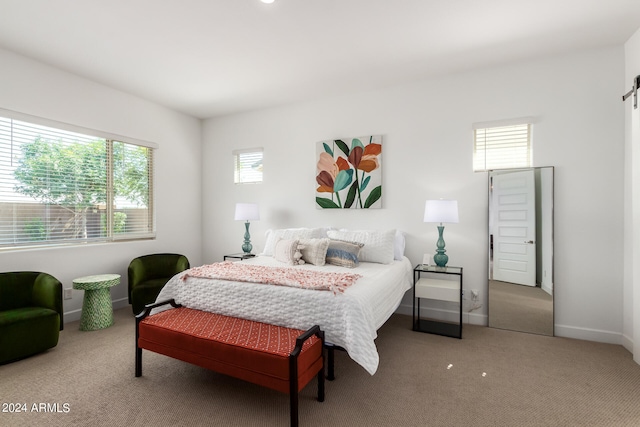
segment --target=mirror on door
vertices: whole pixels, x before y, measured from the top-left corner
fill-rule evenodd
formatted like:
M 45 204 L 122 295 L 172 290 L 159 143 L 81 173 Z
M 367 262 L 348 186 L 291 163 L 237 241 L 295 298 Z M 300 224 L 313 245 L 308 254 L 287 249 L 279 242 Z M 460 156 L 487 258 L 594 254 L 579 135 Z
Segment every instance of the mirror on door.
M 553 227 L 553 188 L 554 172 L 553 167 L 536 168 L 512 170 L 495 170 L 489 172 L 489 264 L 488 323 L 490 327 L 554 336 Z

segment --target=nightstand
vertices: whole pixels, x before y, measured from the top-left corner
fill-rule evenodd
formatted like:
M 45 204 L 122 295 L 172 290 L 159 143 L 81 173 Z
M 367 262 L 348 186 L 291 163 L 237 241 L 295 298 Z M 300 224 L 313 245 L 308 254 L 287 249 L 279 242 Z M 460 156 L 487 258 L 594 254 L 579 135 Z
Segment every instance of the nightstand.
M 458 338 L 462 338 L 462 321 L 463 267 L 441 267 L 430 265 L 419 264 L 414 269 L 413 304 L 413 330 L 423 332 L 431 333 Z M 456 303 L 459 314 L 459 323 L 453 323 L 420 318 L 420 301 L 422 298 Z
M 224 255 L 223 260 L 231 259 L 235 259 L 242 260 L 255 257 L 255 254 L 240 253 L 236 253 L 234 254 L 230 254 Z

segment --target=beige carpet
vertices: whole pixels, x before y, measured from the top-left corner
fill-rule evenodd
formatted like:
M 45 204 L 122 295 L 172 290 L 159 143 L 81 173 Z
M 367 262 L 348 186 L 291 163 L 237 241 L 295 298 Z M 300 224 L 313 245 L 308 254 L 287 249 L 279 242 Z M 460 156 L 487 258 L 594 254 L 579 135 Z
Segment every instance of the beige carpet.
M 553 335 L 554 329 L 553 301 L 552 297 L 539 287 L 533 287 L 489 280 L 489 326 L 497 328 L 547 335 Z
M 630 354 L 620 346 L 519 333 L 465 324 L 462 340 L 411 331 L 410 317 L 395 315 L 380 329 L 377 341 L 381 360 L 378 372 L 372 377 L 342 352 L 337 353 L 336 380 L 327 384 L 325 403 L 315 401 L 315 380 L 302 393 L 300 407 L 301 426 L 640 426 L 640 366 L 634 363 Z M 134 321 L 129 309 L 116 310 L 116 324 L 104 331 L 78 332 L 78 323 L 67 324 L 58 347 L 40 355 L 0 367 L 0 400 L 1 404 L 26 403 L 27 413 L 0 413 L 0 426 L 288 426 L 288 396 L 226 377 L 162 356 L 144 351 L 142 378 L 134 378 Z M 31 412 L 32 405 L 41 403 L 57 404 L 61 412 L 45 413 Z

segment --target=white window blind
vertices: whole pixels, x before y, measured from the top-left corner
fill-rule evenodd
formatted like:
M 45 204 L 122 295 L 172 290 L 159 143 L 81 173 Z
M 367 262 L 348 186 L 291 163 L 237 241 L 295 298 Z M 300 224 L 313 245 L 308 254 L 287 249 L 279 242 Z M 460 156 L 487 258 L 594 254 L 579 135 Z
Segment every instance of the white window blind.
M 234 183 L 238 184 L 247 183 L 258 183 L 263 181 L 263 148 L 254 148 L 256 149 L 238 150 L 233 151 L 234 165 Z
M 24 246 L 78 243 L 154 237 L 152 176 L 153 152 L 152 148 L 8 118 L 0 117 L 0 249 L 9 249 Z
M 532 163 L 531 160 L 531 123 L 495 127 L 477 128 L 474 131 L 474 148 L 473 165 L 474 171 L 483 171 L 495 169 L 530 167 Z

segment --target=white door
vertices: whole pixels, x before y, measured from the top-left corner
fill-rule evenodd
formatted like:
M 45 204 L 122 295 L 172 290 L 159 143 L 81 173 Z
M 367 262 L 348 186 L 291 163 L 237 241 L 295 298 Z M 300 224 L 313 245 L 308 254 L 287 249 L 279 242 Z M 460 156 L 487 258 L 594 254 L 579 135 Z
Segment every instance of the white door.
M 492 201 L 493 205 L 493 280 L 509 282 L 530 286 L 536 286 L 536 251 L 535 238 L 536 234 L 535 207 L 535 183 L 534 170 L 496 174 L 493 177 Z

